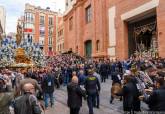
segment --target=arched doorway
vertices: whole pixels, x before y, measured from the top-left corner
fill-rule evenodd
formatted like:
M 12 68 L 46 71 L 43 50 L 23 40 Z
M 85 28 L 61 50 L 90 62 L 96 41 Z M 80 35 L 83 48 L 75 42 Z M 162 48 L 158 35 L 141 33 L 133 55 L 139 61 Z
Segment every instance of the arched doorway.
M 84 53 L 85 51 L 85 56 L 87 57 L 91 57 L 92 53 L 92 41 L 91 40 L 87 40 L 85 43 L 85 49 Z

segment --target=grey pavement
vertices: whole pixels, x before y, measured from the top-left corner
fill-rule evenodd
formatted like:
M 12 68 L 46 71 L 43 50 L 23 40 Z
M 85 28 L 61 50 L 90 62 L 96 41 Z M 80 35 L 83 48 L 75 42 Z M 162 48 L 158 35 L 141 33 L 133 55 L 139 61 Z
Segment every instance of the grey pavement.
M 111 80 L 109 79 L 105 82 L 107 83 L 103 83 L 101 84 L 100 101 L 100 107 L 99 109 L 95 108 L 94 109 L 94 114 L 120 114 L 124 113 L 122 111 L 122 102 L 117 99 L 114 100 L 113 104 L 110 104 L 109 102 L 110 96 Z M 69 114 L 69 108 L 67 106 L 67 92 L 66 87 L 61 86 L 61 88 L 56 90 L 55 91 L 55 95 L 54 93 L 55 99 L 55 104 L 52 108 L 48 108 L 48 110 L 44 113 L 47 114 Z M 83 101 L 83 106 L 81 107 L 80 114 L 88 114 L 88 110 L 87 103 L 86 101 Z M 142 102 L 143 110 L 146 110 L 147 108 L 147 106 L 143 103 Z

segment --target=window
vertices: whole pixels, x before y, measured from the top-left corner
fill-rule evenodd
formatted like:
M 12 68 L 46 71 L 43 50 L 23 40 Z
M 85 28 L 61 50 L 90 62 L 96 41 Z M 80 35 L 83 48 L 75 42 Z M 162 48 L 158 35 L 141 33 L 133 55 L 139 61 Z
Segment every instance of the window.
M 50 37 L 53 33 L 53 28 L 51 27 L 49 27 L 49 31 L 48 29 L 49 33 Z
M 45 27 L 44 26 L 40 26 L 40 36 L 44 36 L 45 34 Z
M 76 46 L 76 53 L 78 53 L 78 46 Z
M 64 42 L 62 45 L 63 49 L 64 49 Z
M 68 5 L 68 0 L 66 0 L 66 8 Z
M 53 17 L 49 17 L 49 25 L 53 25 Z
M 44 25 L 45 21 L 44 16 L 40 16 L 40 24 L 43 25 Z
M 61 52 L 61 48 L 62 48 L 60 43 L 60 50 Z
M 92 12 L 91 5 L 89 5 L 86 9 L 86 23 L 90 23 L 92 19 Z
M 25 30 L 26 28 L 30 29 L 28 28 L 33 29 L 34 29 L 34 25 L 31 23 L 25 23 L 24 26 Z
M 58 32 L 58 37 L 59 37 L 63 35 L 63 29 Z
M 58 52 L 59 50 L 59 44 L 58 46 Z
M 52 51 L 52 47 L 49 47 L 49 51 L 51 52 Z
M 52 37 L 49 37 L 49 45 L 52 45 Z
M 66 8 L 68 5 L 68 3 L 66 3 Z
M 100 41 L 98 39 L 96 42 L 96 51 L 99 51 L 100 49 Z
M 73 28 L 73 17 L 70 17 L 69 20 L 69 30 L 71 31 Z
M 33 13 L 27 12 L 26 11 L 24 18 L 25 16 L 25 21 L 32 23 L 33 23 L 34 19 L 34 17 Z
M 31 22 L 35 21 L 34 20 L 34 16 L 31 12 Z
M 44 45 L 44 37 L 40 37 L 39 39 L 39 43 L 40 45 Z

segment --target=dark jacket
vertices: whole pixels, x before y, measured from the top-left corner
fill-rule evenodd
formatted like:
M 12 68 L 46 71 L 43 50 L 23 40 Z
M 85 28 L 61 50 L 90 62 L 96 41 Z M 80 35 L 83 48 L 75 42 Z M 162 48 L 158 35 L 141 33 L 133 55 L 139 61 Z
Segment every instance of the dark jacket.
M 123 88 L 122 92 L 117 94 L 118 95 L 122 95 L 123 97 L 123 107 L 124 111 L 140 111 L 140 109 L 136 109 L 138 108 L 136 106 L 139 100 L 138 99 L 138 93 L 135 85 L 131 82 L 128 83 L 123 86 Z
M 44 79 L 44 80 L 42 84 L 42 88 L 44 93 L 53 93 L 54 91 L 55 83 L 55 79 L 53 75 L 51 74 L 47 74 L 47 75 Z
M 79 78 L 79 85 L 84 85 L 86 78 L 87 77 L 83 74 L 80 74 L 78 78 Z
M 100 69 L 100 73 L 102 76 L 106 76 L 107 74 L 107 69 L 108 69 L 106 64 L 104 62 L 102 65 L 101 63 Z
M 37 102 L 38 102 L 36 96 L 29 93 L 25 93 L 25 94 L 16 98 L 15 97 L 14 104 L 14 110 L 15 114 L 41 114 L 41 110 L 40 107 Z
M 153 91 L 153 92 L 148 99 L 147 99 L 144 101 L 148 104 L 151 111 L 165 111 L 165 87 L 161 87 L 161 88 L 154 90 Z
M 96 92 L 100 91 L 101 88 L 100 85 L 98 78 L 94 76 L 88 76 L 85 81 L 85 88 L 87 92 L 88 95 L 98 93 Z
M 122 76 L 119 72 L 115 71 L 116 72 L 113 72 L 111 77 L 113 82 L 112 85 L 115 83 L 117 83 L 121 84 Z
M 3 92 L 5 93 L 0 93 L 0 114 L 10 114 L 9 107 L 10 102 L 11 104 L 11 100 L 12 100 L 14 96 L 13 92 Z
M 73 108 L 80 108 L 82 105 L 82 97 L 85 97 L 86 96 L 85 91 L 82 90 L 79 85 L 71 82 L 71 83 L 68 84 L 67 88 L 68 96 L 68 100 L 67 101 L 68 107 Z

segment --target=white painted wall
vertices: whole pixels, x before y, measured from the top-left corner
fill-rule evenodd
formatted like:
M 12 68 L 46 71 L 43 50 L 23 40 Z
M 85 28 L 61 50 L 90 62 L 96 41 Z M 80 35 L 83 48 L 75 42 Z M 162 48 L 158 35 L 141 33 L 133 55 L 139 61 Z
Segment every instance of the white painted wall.
M 115 52 L 116 48 L 115 50 L 116 42 L 116 34 L 115 23 L 116 11 L 116 7 L 114 6 L 112 7 L 108 10 L 109 20 L 109 47 L 111 48 L 108 48 L 108 55 L 111 56 L 115 56 L 116 54 L 116 50 Z
M 74 4 L 75 4 L 77 0 L 71 0 L 73 1 L 69 0 L 65 0 L 65 4 L 66 8 L 65 6 L 65 10 L 64 15 L 65 15 L 72 9 Z M 66 7 L 66 3 L 68 3 L 68 7 L 67 5 Z

